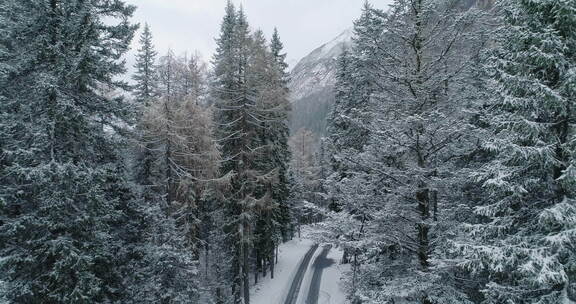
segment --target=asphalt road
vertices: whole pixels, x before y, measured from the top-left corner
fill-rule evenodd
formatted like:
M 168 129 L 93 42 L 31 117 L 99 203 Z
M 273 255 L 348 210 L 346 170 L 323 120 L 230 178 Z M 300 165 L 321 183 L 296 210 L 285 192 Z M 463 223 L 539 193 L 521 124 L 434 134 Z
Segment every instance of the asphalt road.
M 318 247 L 317 243 L 309 249 L 309 250 L 305 255 L 302 260 L 295 276 L 293 280 L 285 301 L 284 304 L 295 304 L 297 300 L 301 285 L 305 274 L 314 253 Z

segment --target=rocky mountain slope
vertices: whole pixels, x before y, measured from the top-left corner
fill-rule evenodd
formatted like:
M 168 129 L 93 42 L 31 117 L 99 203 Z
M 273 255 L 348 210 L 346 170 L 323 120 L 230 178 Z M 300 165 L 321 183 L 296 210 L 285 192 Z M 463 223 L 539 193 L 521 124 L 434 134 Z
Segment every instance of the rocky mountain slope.
M 291 129 L 293 134 L 301 128 L 306 128 L 314 132 L 320 137 L 324 136 L 326 132 L 327 117 L 335 100 L 334 89 L 338 56 L 342 53 L 345 48 L 352 47 L 353 28 L 350 28 L 331 41 L 314 50 L 308 55 L 299 61 L 291 72 L 291 80 L 290 84 L 292 108 Z M 462 10 L 466 10 L 475 5 L 484 9 L 488 9 L 493 6 L 495 0 L 464 0 L 461 2 Z
M 326 118 L 334 102 L 334 88 L 336 72 L 337 59 L 344 49 L 350 47 L 352 42 L 353 30 L 348 29 L 331 41 L 314 50 L 308 55 L 299 61 L 292 71 L 290 84 L 292 108 L 291 130 L 294 132 L 303 127 L 311 130 L 322 137 L 325 134 L 326 126 Z

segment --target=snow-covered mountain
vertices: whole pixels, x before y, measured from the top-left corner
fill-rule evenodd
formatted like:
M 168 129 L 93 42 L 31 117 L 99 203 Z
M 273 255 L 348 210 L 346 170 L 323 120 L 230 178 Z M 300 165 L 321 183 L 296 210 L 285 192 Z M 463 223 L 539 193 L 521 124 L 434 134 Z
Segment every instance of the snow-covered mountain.
M 325 134 L 326 122 L 326 118 L 334 102 L 334 89 L 337 61 L 338 56 L 342 53 L 344 49 L 350 47 L 352 42 L 353 30 L 348 29 L 331 41 L 321 46 L 313 51 L 308 55 L 300 60 L 291 73 L 291 81 L 290 85 L 292 106 L 292 121 L 291 126 L 292 132 L 305 127 L 320 135 Z
M 353 29 L 350 28 L 331 41 L 321 46 L 299 61 L 293 69 L 291 73 L 291 81 L 290 85 L 292 106 L 291 128 L 292 132 L 304 127 L 309 129 L 321 136 L 325 135 L 326 127 L 326 118 L 335 100 L 334 93 L 334 89 L 336 73 L 337 59 L 344 49 L 352 45 Z M 494 5 L 495 0 L 466 0 L 461 3 L 463 11 L 475 5 L 481 8 L 488 8 Z
M 336 63 L 338 56 L 342 53 L 343 49 L 350 46 L 353 33 L 353 29 L 348 29 L 331 41 L 314 50 L 308 55 L 300 60 L 294 68 L 291 73 L 292 80 L 290 85 L 293 101 L 300 99 L 324 87 L 334 85 Z

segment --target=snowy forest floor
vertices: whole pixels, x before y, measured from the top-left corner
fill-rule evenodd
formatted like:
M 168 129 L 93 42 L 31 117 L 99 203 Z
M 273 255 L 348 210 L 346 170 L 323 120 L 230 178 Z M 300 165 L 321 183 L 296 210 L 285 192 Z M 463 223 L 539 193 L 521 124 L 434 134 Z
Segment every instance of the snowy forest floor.
M 348 271 L 350 265 L 340 265 L 342 254 L 340 250 L 329 245 L 321 244 L 315 251 L 309 263 L 306 268 L 296 301 L 290 304 L 346 304 L 345 294 L 341 287 L 341 280 L 344 272 Z M 253 286 L 251 292 L 252 304 L 286 304 L 286 299 L 289 294 L 291 286 L 296 277 L 299 268 L 307 252 L 314 246 L 315 242 L 307 238 L 312 227 L 304 227 L 302 233 L 302 238 L 296 238 L 280 246 L 275 278 L 271 280 L 270 275 L 261 279 L 257 285 Z

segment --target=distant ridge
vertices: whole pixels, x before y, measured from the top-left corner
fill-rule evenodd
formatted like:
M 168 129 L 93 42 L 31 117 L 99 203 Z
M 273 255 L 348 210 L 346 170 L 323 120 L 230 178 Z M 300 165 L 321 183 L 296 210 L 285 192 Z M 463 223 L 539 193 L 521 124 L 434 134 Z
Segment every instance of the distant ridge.
M 311 130 L 321 136 L 325 134 L 326 122 L 326 118 L 334 102 L 334 87 L 336 80 L 337 59 L 343 51 L 351 46 L 354 33 L 350 27 L 332 40 L 315 49 L 308 55 L 300 60 L 291 72 L 291 80 L 290 84 L 292 107 L 293 109 L 291 123 L 291 129 L 294 132 L 303 127 Z

